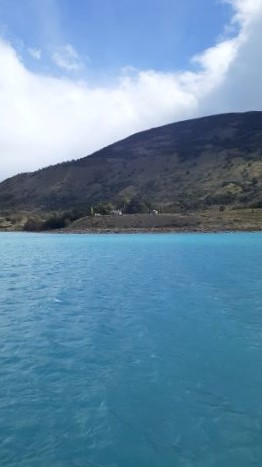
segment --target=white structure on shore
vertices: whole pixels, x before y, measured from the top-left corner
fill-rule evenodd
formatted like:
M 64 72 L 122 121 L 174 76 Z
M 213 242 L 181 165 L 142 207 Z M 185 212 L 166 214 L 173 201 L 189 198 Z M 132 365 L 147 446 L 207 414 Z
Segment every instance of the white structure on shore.
M 123 214 L 121 210 L 119 209 L 115 210 L 111 210 L 110 214 L 114 216 L 122 216 Z

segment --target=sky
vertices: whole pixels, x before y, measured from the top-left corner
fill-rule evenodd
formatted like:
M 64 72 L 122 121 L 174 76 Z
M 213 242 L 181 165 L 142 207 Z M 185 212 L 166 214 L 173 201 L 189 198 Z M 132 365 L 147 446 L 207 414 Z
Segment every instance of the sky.
M 65 160 L 82 157 L 135 132 L 172 122 L 222 112 L 262 110 L 261 84 L 262 80 L 262 0 L 31 0 L 0 0 L 0 180 L 21 172 L 30 171 Z

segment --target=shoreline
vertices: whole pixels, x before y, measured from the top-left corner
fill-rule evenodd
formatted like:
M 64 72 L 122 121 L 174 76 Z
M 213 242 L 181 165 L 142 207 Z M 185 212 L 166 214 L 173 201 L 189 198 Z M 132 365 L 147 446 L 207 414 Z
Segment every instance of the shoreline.
M 123 235 L 145 234 L 199 234 L 219 234 L 246 233 L 261 233 L 262 229 L 252 228 L 253 227 L 244 229 L 240 227 L 235 228 L 221 229 L 217 228 L 195 229 L 133 229 L 94 229 L 80 230 L 68 229 L 50 230 L 38 232 L 28 232 L 26 233 L 49 234 L 57 234 L 68 235 L 72 234 L 77 235 L 94 235 L 113 234 L 118 235 L 125 234 Z
M 151 234 L 188 233 L 216 233 L 239 232 L 258 232 L 262 231 L 262 209 L 228 210 L 221 212 L 217 210 L 171 214 L 161 214 L 154 216 L 147 214 L 137 214 L 118 216 L 112 216 L 106 215 L 99 217 L 83 217 L 76 220 L 63 227 L 51 229 L 41 229 L 40 223 L 31 229 L 24 229 L 25 220 L 28 215 L 24 215 L 23 222 L 0 226 L 0 232 L 20 232 L 25 231 L 39 233 L 84 234 Z
M 66 235 L 70 234 L 79 235 L 94 235 L 113 234 L 117 235 L 122 234 L 128 235 L 137 234 L 208 234 L 239 233 L 258 233 L 262 232 L 262 227 L 248 226 L 249 227 L 238 226 L 223 228 L 207 226 L 208 227 L 203 226 L 199 228 L 139 228 L 119 229 L 115 228 L 95 229 L 72 229 L 68 228 L 62 229 L 57 229 L 38 231 L 29 231 L 21 229 L 0 229 L 0 233 L 6 233 L 51 234 L 59 234 Z

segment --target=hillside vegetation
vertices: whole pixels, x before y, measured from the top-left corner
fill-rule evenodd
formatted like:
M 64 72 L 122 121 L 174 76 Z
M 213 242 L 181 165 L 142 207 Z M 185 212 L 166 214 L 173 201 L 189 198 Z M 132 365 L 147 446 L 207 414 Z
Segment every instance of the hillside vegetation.
M 113 208 L 118 207 L 129 213 L 149 212 L 152 207 L 159 209 L 161 213 L 171 213 L 180 214 L 219 210 L 231 210 L 256 209 L 262 207 L 262 111 L 211 116 L 172 124 L 139 133 L 105 148 L 85 158 L 56 165 L 35 172 L 18 175 L 0 183 L 0 209 L 3 225 L 7 226 L 8 218 L 19 216 L 20 224 L 33 215 L 45 221 L 50 219 L 50 215 L 63 217 L 65 226 L 89 214 L 91 208 L 106 214 Z

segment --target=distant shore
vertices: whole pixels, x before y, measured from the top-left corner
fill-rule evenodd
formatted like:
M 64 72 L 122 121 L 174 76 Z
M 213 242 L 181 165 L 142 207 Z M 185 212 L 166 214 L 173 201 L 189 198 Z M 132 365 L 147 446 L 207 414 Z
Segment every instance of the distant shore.
M 132 229 L 134 230 L 116 231 L 115 230 L 109 231 L 72 231 L 66 231 L 59 230 L 50 232 L 50 231 L 41 232 L 42 234 L 61 235 L 77 235 L 82 236 L 87 235 L 85 236 L 95 235 L 99 236 L 104 235 L 146 235 L 144 236 L 151 235 L 170 235 L 175 234 L 180 235 L 201 234 L 205 235 L 210 234 L 219 234 L 250 233 L 258 233 L 262 231 L 262 230 L 241 230 L 243 229 L 235 230 L 190 230 L 192 231 L 186 230 L 138 230 Z
M 100 234 L 107 233 L 111 234 L 160 233 L 209 233 L 232 232 L 257 232 L 262 230 L 262 209 L 231 209 L 230 208 L 223 210 L 215 209 L 198 212 L 174 213 L 161 213 L 157 215 L 143 214 L 133 214 L 118 216 L 107 215 L 101 216 L 93 216 L 83 217 L 69 224 L 67 227 L 60 229 L 47 230 L 43 229 L 41 232 L 71 234 Z M 0 231 L 23 231 L 23 225 L 19 224 L 6 226 L 4 223 L 1 229 L 0 225 Z
M 62 229 L 50 231 L 45 231 L 40 233 L 68 234 L 83 235 L 88 235 L 95 234 L 99 235 L 104 234 L 167 234 L 187 234 L 194 233 L 205 234 L 212 233 L 216 234 L 223 233 L 230 233 L 261 232 L 262 229 L 249 228 L 243 229 L 239 227 L 234 229 L 134 229 L 127 229 L 119 230 L 115 229 L 87 230 L 78 230 Z
M 91 233 L 186 233 L 205 233 L 262 231 L 262 210 L 258 209 L 254 210 L 250 209 L 234 210 L 228 210 L 222 211 L 216 210 L 212 210 L 200 212 L 192 212 L 172 214 L 161 214 L 154 216 L 146 214 L 141 214 L 117 216 L 103 216 L 95 218 L 88 217 L 77 220 L 66 228 L 60 231 L 64 233 L 76 233 L 80 234 Z

